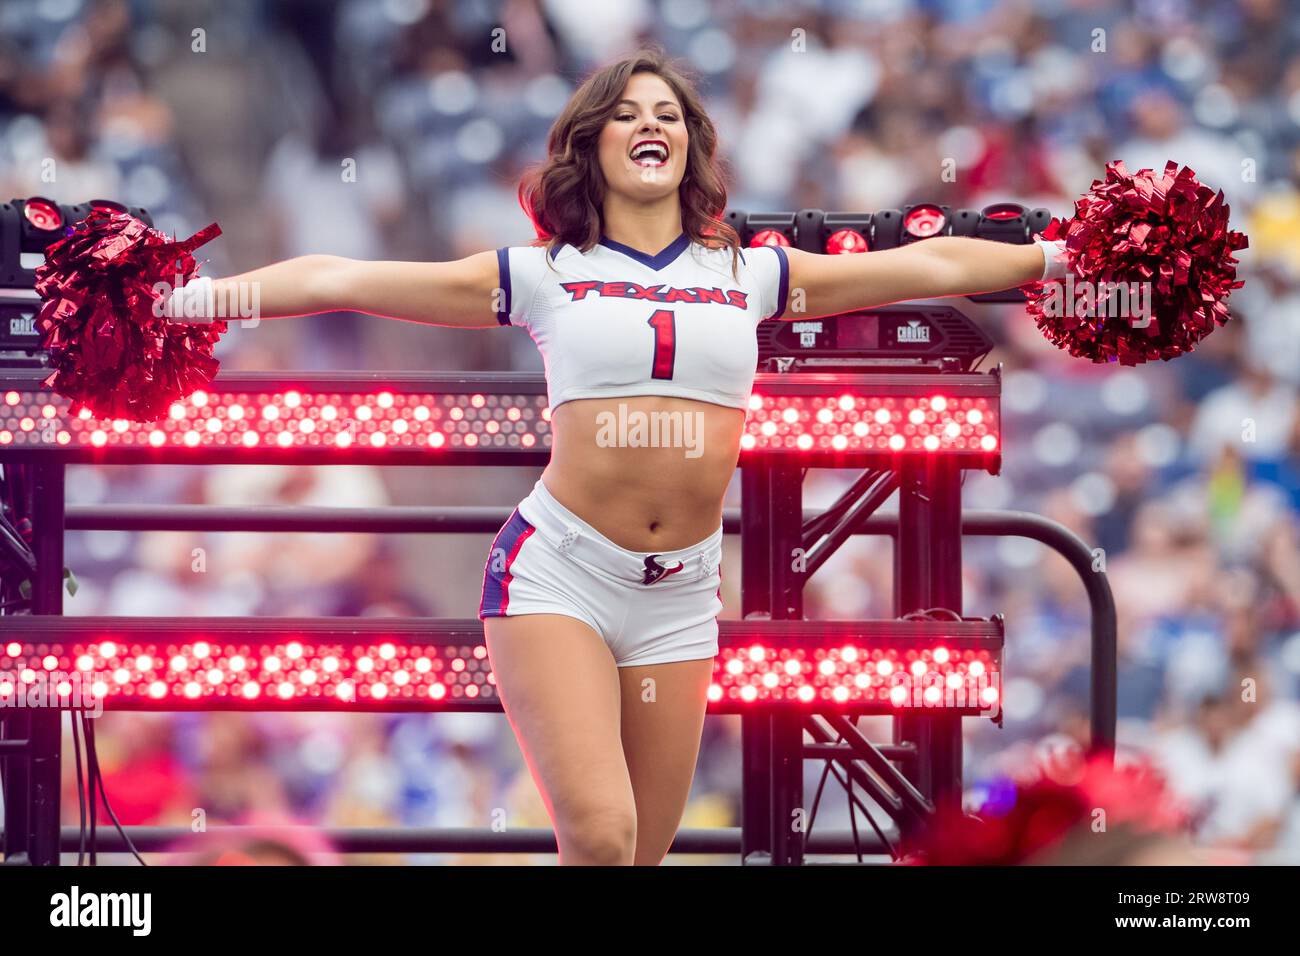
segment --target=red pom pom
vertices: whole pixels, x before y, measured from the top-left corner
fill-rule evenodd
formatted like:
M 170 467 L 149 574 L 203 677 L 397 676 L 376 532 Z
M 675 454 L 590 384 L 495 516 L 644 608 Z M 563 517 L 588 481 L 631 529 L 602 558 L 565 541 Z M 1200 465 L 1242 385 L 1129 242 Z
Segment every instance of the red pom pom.
M 1170 160 L 1161 175 L 1146 168 L 1132 175 L 1119 160 L 1107 164 L 1105 181 L 1094 181 L 1088 193 L 1076 201 L 1073 220 L 1052 219 L 1042 234 L 1045 239 L 1064 239 L 1072 281 L 1027 284 L 1028 310 L 1049 340 L 1072 355 L 1133 366 L 1156 358 L 1167 360 L 1193 350 L 1199 341 L 1229 319 L 1227 300 L 1232 289 L 1240 288 L 1233 252 L 1248 245 L 1246 235 L 1226 228 L 1230 210 L 1223 195 L 1198 182 L 1193 171 Z M 1121 308 L 1118 296 L 1105 297 L 1106 283 L 1145 283 L 1129 301 L 1146 305 L 1140 308 Z
M 1102 755 L 1087 758 L 1080 756 L 1079 765 L 1067 774 L 1045 775 L 1009 788 L 994 805 L 973 816 L 956 808 L 940 810 L 929 826 L 909 843 L 910 863 L 936 865 L 1021 865 L 1057 852 L 1071 835 L 1092 834 L 1098 808 L 1105 811 L 1106 826 L 1116 834 L 1115 839 L 1126 845 L 1135 835 L 1174 837 L 1186 834 L 1192 822 L 1191 810 L 1171 789 L 1161 773 L 1147 761 L 1110 765 Z
M 71 412 L 76 415 L 85 406 L 97 417 L 153 422 L 164 416 L 172 403 L 209 384 L 219 367 L 211 348 L 228 327 L 224 320 L 201 325 L 171 323 L 154 309 L 178 283 L 192 279 L 197 267 L 192 251 L 221 233 L 215 222 L 183 241 L 176 241 L 129 214 L 97 208 L 46 250 L 46 263 L 36 268 L 36 291 L 44 300 L 35 323 L 42 348 L 48 349 L 54 370 L 43 383 L 72 401 Z

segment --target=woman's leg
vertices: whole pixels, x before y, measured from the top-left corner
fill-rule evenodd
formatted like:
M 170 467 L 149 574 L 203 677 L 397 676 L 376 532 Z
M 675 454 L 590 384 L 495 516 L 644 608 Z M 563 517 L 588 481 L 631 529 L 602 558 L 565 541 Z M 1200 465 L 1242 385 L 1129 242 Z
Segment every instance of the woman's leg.
M 688 797 L 698 757 L 709 686 L 713 670 L 713 658 L 699 660 L 618 668 L 622 691 L 622 742 L 636 807 L 635 865 L 658 865 L 665 856 L 680 823 Z
M 550 814 L 557 838 L 561 865 L 624 865 L 633 863 L 636 840 L 637 810 L 620 737 L 620 683 L 612 655 L 602 638 L 587 623 L 558 614 L 530 614 L 485 619 L 484 627 L 489 657 L 502 702 L 527 764 Z

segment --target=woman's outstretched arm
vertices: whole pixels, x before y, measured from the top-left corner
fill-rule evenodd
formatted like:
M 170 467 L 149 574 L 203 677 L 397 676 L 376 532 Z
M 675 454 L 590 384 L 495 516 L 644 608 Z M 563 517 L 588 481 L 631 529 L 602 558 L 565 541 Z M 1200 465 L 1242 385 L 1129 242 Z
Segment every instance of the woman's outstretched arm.
M 288 259 L 237 275 L 211 280 L 210 306 L 216 318 L 243 317 L 237 304 L 253 305 L 258 319 L 290 317 L 333 311 L 352 311 L 425 324 L 464 327 L 498 327 L 497 312 L 503 303 L 496 252 L 487 251 L 449 262 L 368 261 L 328 255 L 308 255 Z M 200 292 L 193 280 L 184 290 Z
M 876 307 L 909 300 L 972 294 L 1003 290 L 1039 279 L 1044 275 L 1045 251 L 1036 243 L 1019 245 L 968 237 L 937 236 L 894 249 L 847 255 L 821 255 L 788 248 L 790 303 L 782 319 L 793 320 Z

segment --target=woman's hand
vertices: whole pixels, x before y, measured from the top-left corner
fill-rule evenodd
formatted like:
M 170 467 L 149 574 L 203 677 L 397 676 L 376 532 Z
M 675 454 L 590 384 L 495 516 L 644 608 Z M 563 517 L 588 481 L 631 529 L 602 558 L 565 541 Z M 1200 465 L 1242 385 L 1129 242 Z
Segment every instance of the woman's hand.
M 893 249 L 846 255 L 822 255 L 786 248 L 790 271 L 789 305 L 782 320 L 795 320 L 877 307 L 910 300 L 974 294 L 1004 290 L 1043 278 L 1046 258 L 1037 243 L 1016 244 L 966 237 L 940 236 Z

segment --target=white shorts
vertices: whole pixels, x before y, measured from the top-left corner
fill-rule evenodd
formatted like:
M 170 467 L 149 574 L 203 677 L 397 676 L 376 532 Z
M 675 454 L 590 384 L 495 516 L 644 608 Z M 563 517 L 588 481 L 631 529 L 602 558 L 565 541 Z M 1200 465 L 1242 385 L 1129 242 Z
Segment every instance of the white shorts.
M 540 479 L 496 535 L 485 568 L 479 618 L 545 613 L 569 616 L 587 623 L 605 640 L 619 667 L 711 658 L 718 653 L 718 615 L 723 608 L 720 592 L 723 527 L 704 541 L 674 552 L 638 553 L 616 545 L 554 499 Z

